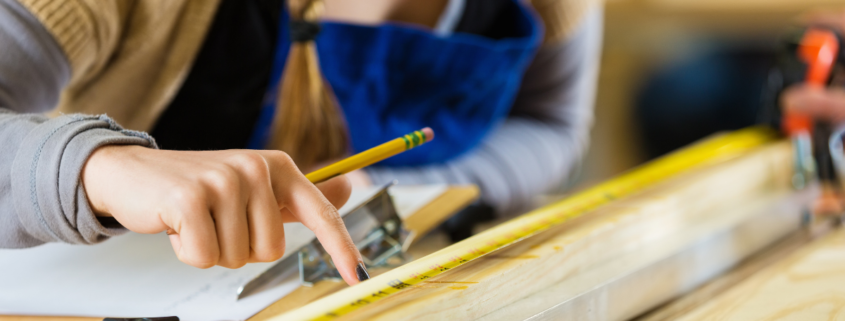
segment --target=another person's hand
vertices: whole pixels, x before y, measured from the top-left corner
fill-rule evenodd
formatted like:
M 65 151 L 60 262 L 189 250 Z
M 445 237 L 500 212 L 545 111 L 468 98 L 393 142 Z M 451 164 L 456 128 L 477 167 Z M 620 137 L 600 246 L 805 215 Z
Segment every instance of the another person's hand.
M 796 85 L 784 90 L 782 98 L 782 107 L 784 111 L 798 113 L 812 117 L 814 119 L 828 121 L 834 124 L 838 124 L 845 123 L 845 89 L 841 88 L 822 88 L 804 85 Z
M 279 259 L 284 254 L 285 244 L 283 222 L 299 221 L 312 230 L 331 256 L 345 281 L 350 284 L 358 283 L 356 268 L 362 261 L 337 211 L 347 200 L 351 191 L 349 181 L 343 175 L 317 185 L 310 183 L 286 154 L 278 151 L 236 150 L 198 152 L 157 150 L 134 146 L 107 146 L 96 150 L 90 157 L 83 172 L 83 182 L 90 204 L 98 216 L 112 216 L 128 230 L 140 233 L 168 232 L 175 253 L 182 262 L 201 268 L 217 265 L 235 269 L 251 262 L 269 262 Z

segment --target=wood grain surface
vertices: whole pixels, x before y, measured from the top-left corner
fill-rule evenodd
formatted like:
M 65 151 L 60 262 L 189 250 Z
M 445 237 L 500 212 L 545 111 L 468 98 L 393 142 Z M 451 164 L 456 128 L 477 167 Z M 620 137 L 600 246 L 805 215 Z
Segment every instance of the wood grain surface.
M 707 300 L 702 306 L 674 319 L 679 320 L 845 320 L 845 230 L 840 228 L 821 239 L 813 242 L 784 259 L 747 278 L 723 294 Z

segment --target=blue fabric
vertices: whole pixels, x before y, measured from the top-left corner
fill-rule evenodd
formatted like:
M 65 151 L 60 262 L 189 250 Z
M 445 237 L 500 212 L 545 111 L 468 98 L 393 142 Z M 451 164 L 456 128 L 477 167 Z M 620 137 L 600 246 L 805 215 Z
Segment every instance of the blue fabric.
M 316 40 L 322 72 L 334 91 L 346 119 L 353 151 L 359 152 L 424 127 L 431 127 L 436 133 L 435 141 L 383 161 L 379 165 L 398 166 L 422 165 L 447 161 L 477 146 L 489 132 L 506 118 L 520 85 L 524 71 L 541 43 L 542 28 L 533 12 L 516 0 L 512 4 L 517 37 L 496 40 L 475 35 L 456 33 L 443 38 L 423 29 L 401 24 L 389 23 L 376 26 L 364 26 L 324 21 L 321 32 Z M 275 108 L 277 89 L 290 44 L 287 28 L 288 16 L 283 12 L 280 27 L 279 39 L 269 92 L 249 148 L 262 148 L 266 145 Z

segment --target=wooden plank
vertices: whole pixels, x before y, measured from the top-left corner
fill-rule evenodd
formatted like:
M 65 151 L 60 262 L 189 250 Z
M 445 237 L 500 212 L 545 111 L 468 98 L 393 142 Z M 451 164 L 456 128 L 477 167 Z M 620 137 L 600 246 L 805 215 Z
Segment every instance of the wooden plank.
M 565 280 L 493 312 L 480 320 L 557 320 L 568 319 L 591 320 L 627 320 L 690 290 L 723 272 L 751 254 L 800 228 L 802 206 L 812 198 L 807 195 L 784 194 L 756 200 L 751 204 L 708 213 L 706 220 L 701 220 L 697 225 L 681 229 L 664 239 L 645 246 L 641 249 L 595 267 L 570 279 Z
M 707 220 L 707 215 L 752 200 L 783 193 L 789 189 L 789 176 L 791 160 L 791 147 L 785 143 L 779 143 L 759 150 L 741 158 L 671 180 L 651 190 L 601 208 L 582 218 L 528 239 L 502 252 L 473 261 L 347 315 L 343 319 L 390 320 L 477 319 L 564 280 L 570 279 L 621 256 L 642 250 L 645 245 L 663 241 L 678 231 L 688 230 Z M 556 298 L 563 302 L 567 298 Z
M 273 319 L 278 320 L 304 319 L 325 320 L 334 320 L 398 294 L 414 290 L 414 286 L 425 286 L 431 279 L 487 256 L 493 255 L 529 239 L 534 240 L 547 231 L 562 227 L 621 199 L 625 199 L 682 175 L 688 175 L 712 166 L 740 158 L 771 144 L 778 143 L 770 128 L 755 127 L 728 133 L 715 135 L 676 152 L 657 159 L 620 176 L 574 194 L 570 197 L 530 212 L 486 230 L 463 241 L 411 262 L 355 286 L 343 290 Z
M 839 224 L 835 220 L 827 220 L 810 228 L 804 226 L 799 230 L 780 241 L 753 255 L 734 268 L 693 291 L 654 309 L 643 315 L 637 317 L 635 321 L 661 321 L 675 320 L 729 290 L 764 269 L 788 257 L 816 239 L 825 235 Z
M 686 314 L 673 319 L 681 320 L 842 320 L 845 307 L 845 253 L 845 230 L 837 229 L 824 237 L 799 250 L 776 264 L 770 266 L 740 283 L 735 287 Z

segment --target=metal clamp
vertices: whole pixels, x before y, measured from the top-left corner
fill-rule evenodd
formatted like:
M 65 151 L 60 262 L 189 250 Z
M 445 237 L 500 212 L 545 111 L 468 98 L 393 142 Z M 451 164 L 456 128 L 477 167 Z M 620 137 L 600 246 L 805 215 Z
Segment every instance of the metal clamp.
M 344 222 L 355 222 L 370 221 L 374 227 L 365 233 L 352 236 L 357 248 L 361 252 L 364 263 L 368 268 L 379 267 L 393 267 L 406 263 L 410 258 L 403 250 L 403 246 L 409 235 L 408 231 L 404 229 L 402 221 L 397 212 L 392 199 L 388 193 L 388 188 L 396 182 L 386 185 L 376 194 L 344 217 Z M 307 245 L 296 251 L 296 255 L 292 255 L 281 261 L 240 287 L 237 292 L 238 300 L 283 279 L 282 275 L 289 275 L 295 271 L 294 267 L 298 268 L 299 277 L 303 285 L 310 286 L 322 280 L 340 280 L 341 276 L 332 261 L 330 256 L 316 238 Z
M 406 263 L 410 258 L 403 252 L 403 245 L 407 238 L 409 233 L 405 230 L 391 198 L 387 191 L 393 183 L 387 185 L 369 200 L 346 216 L 347 220 L 366 219 L 374 219 L 378 224 L 362 239 L 355 241 L 356 246 L 361 253 L 365 265 L 370 268 L 375 267 L 393 267 Z M 311 286 L 318 281 L 330 279 L 337 280 L 341 278 L 329 255 L 318 241 L 314 240 L 298 252 L 300 279 L 304 285 Z

